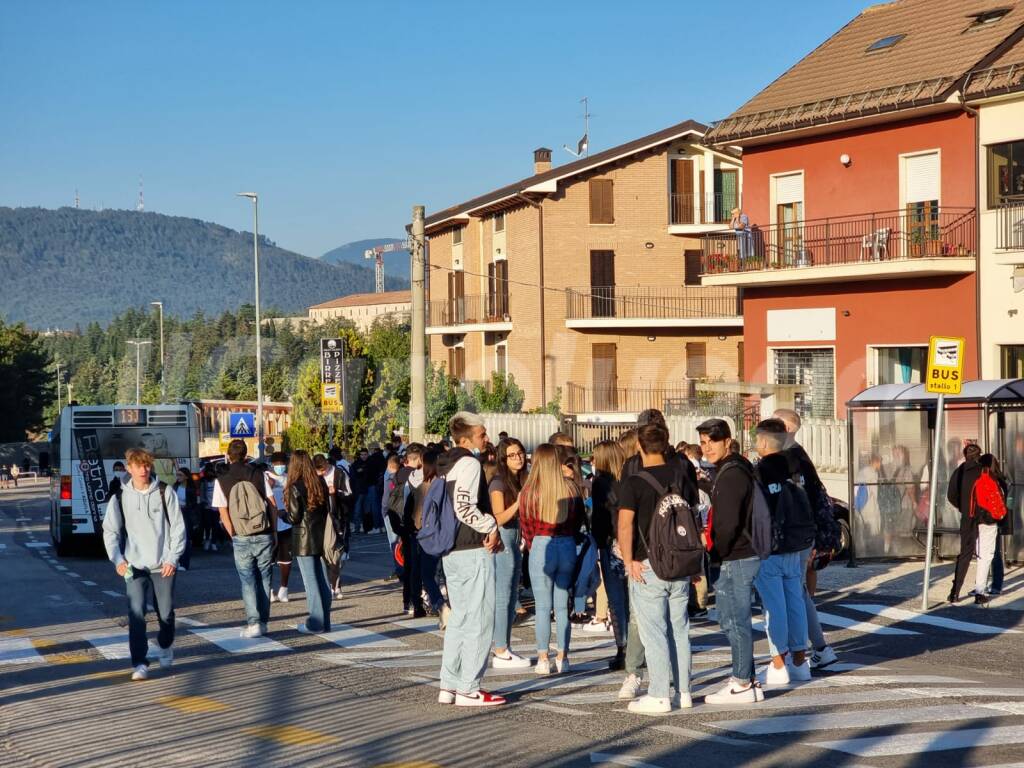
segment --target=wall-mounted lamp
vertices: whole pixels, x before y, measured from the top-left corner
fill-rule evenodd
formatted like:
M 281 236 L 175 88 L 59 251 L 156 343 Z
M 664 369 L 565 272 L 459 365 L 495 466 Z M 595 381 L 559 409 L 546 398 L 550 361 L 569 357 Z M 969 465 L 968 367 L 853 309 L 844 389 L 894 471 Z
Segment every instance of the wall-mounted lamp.
M 852 162 L 850 155 L 844 153 L 841 154 L 839 159 L 841 164 L 845 167 L 849 167 Z
M 496 254 L 500 255 L 502 252 L 501 248 L 496 248 L 495 251 Z
M 848 310 L 844 310 L 842 314 L 843 314 L 843 317 L 849 317 L 851 316 L 851 312 Z
M 646 337 L 647 339 L 647 341 L 652 342 L 656 341 L 657 336 L 650 335 Z
M 653 249 L 654 247 L 654 243 L 649 241 L 644 243 L 644 247 L 647 249 Z
M 728 338 L 724 335 L 719 335 L 718 338 L 719 341 L 724 341 Z

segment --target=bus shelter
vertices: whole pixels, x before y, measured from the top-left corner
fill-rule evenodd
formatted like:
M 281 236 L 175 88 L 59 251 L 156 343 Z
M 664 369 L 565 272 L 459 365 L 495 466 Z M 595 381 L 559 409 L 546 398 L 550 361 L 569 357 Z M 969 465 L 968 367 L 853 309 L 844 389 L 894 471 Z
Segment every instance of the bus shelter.
M 867 388 L 848 402 L 849 478 L 852 535 L 857 558 L 917 557 L 925 555 L 925 547 L 938 395 L 926 392 L 923 384 L 888 384 Z M 1007 504 L 1009 512 L 1002 546 L 1007 560 L 1024 560 L 1024 520 L 1024 379 L 965 381 L 960 395 L 946 395 L 937 477 L 936 550 L 943 558 L 957 555 L 960 514 L 946 499 L 950 475 L 963 460 L 963 448 L 970 443 L 977 443 L 984 452 L 994 454 L 1009 485 Z

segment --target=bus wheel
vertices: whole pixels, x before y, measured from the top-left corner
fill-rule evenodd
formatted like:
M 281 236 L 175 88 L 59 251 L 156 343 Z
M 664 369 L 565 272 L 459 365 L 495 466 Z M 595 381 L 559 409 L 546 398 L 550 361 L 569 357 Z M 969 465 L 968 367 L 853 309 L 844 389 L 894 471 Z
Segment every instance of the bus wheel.
M 51 537 L 55 551 L 58 557 L 69 557 L 72 553 L 72 547 L 69 541 L 61 541 L 52 535 Z

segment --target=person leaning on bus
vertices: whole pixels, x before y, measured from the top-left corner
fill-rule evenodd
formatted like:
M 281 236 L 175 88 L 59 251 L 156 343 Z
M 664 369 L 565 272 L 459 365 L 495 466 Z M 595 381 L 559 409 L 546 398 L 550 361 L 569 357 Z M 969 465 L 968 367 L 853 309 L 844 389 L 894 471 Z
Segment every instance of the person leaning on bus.
M 134 448 L 127 451 L 126 460 L 129 478 L 110 498 L 103 521 L 103 539 L 109 559 L 114 563 L 117 573 L 125 579 L 129 606 L 128 627 L 133 680 L 143 680 L 148 677 L 147 668 L 146 606 L 147 584 L 151 584 L 159 625 L 158 642 L 160 649 L 158 660 L 161 668 L 168 669 L 172 664 L 175 627 L 173 592 L 178 562 L 185 548 L 185 526 L 176 493 L 151 475 L 155 457 L 143 449 Z

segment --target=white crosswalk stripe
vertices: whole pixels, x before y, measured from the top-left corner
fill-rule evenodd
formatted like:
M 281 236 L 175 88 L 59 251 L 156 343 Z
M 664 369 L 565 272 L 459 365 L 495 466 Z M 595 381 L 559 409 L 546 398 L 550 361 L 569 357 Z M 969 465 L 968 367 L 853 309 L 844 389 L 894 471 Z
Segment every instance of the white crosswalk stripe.
M 970 622 L 953 619 L 892 607 L 874 604 L 843 603 L 840 607 L 849 610 L 901 621 L 923 624 L 938 628 L 967 633 L 989 635 L 1006 634 L 1021 634 L 1021 630 L 991 626 L 974 622 Z
M 828 749 L 862 757 L 882 757 L 964 749 L 976 749 L 984 747 L 1024 744 L 1024 725 L 976 728 L 960 730 L 896 734 L 891 736 L 858 737 L 845 739 L 808 742 L 811 746 Z
M 31 639 L 27 637 L 0 637 L 0 665 L 31 664 L 43 664 L 47 663 L 45 658 L 39 653 Z
M 373 647 L 378 648 L 384 647 L 388 648 L 405 647 L 406 643 L 388 636 L 360 628 L 341 624 L 343 625 L 334 625 L 331 632 L 317 633 L 317 637 L 328 641 L 343 648 Z
M 256 653 L 290 651 L 290 647 L 268 637 L 242 638 L 238 627 L 229 627 L 227 628 L 189 628 L 189 632 L 216 645 L 229 653 Z

